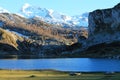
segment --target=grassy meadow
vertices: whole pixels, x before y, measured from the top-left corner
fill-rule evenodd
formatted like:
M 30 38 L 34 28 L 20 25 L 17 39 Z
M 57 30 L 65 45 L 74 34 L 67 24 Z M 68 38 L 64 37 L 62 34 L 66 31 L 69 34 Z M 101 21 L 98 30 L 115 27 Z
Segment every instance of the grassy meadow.
M 51 70 L 28 70 L 30 71 L 24 70 L 0 70 L 0 80 L 120 80 L 120 73 L 107 74 L 103 73 L 82 73 L 74 75 L 70 75 L 70 72 L 66 72 Z

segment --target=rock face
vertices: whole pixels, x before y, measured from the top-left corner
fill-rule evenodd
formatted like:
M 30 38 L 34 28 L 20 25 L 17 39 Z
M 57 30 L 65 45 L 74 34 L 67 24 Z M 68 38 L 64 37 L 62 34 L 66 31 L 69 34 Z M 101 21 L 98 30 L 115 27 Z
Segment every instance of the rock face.
M 1 28 L 0 29 L 0 54 L 5 55 L 10 53 L 11 54 L 17 54 L 19 49 L 18 48 L 17 40 L 23 41 L 23 38 L 20 37 L 12 33 Z
M 16 48 L 17 50 L 18 43 L 17 45 L 17 40 L 23 41 L 24 40 L 20 37 L 12 33 L 1 28 L 0 29 L 0 43 L 3 43 L 8 44 Z
M 120 39 L 120 2 L 119 4 L 115 6 L 112 8 L 100 10 L 96 10 L 90 13 L 89 16 L 88 21 L 89 19 L 89 35 L 88 42 L 91 42 L 88 44 L 90 45 L 88 46 L 102 43 L 106 42 L 105 43 L 115 42 L 113 41 L 119 41 Z

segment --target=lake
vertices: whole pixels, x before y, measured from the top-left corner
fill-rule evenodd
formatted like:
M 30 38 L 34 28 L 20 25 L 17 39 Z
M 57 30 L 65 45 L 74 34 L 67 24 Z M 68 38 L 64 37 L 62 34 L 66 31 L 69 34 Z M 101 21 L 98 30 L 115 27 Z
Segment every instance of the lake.
M 60 59 L 21 59 L 15 60 L 7 59 L 9 60 L 1 59 L 0 62 L 0 68 L 3 69 L 15 69 L 26 70 L 41 69 L 51 69 L 63 71 L 71 71 L 86 72 L 94 72 L 98 71 L 100 72 L 113 71 L 120 72 L 120 60 L 110 59 L 99 59 L 83 58 L 60 58 L 62 59 L 58 58 Z

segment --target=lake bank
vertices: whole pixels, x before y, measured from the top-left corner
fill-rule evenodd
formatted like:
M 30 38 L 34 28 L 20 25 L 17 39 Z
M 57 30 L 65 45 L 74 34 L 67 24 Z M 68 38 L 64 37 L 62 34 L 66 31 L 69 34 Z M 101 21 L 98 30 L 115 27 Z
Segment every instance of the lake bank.
M 52 70 L 0 70 L 0 79 L 5 80 L 109 80 L 107 79 L 116 80 L 120 80 L 120 73 L 107 74 L 103 73 L 96 73 L 98 72 L 94 73 L 89 73 L 91 72 L 87 73 L 80 73 L 79 75 L 75 74 L 77 75 L 71 75 L 71 73 L 69 72 L 60 71 Z
M 87 55 L 82 54 L 81 56 L 77 54 L 74 54 L 74 57 L 73 54 L 68 54 L 70 55 L 66 54 L 62 55 L 64 56 L 60 56 L 48 57 L 43 57 L 36 55 L 0 55 L 0 59 L 58 59 L 62 58 L 60 59 L 65 58 L 90 58 L 103 59 L 115 59 L 119 60 L 120 58 L 119 59 L 120 56 L 118 56 L 114 55 L 113 57 L 109 56 L 98 56 L 100 55 L 95 56 L 97 55 L 93 56 L 92 55 L 95 55 L 93 54 L 93 52 L 91 56 L 91 53 L 89 56 L 89 54 Z

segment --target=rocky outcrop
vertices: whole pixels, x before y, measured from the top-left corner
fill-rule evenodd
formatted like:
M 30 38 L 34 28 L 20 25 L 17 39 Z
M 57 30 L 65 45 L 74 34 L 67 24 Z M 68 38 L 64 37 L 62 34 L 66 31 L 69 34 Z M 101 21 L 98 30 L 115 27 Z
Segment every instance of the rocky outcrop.
M 11 32 L 5 30 L 1 28 L 0 29 L 0 43 L 8 44 L 16 48 L 17 50 L 18 43 L 17 45 L 17 40 L 23 41 L 23 38 L 18 36 Z
M 89 30 L 88 28 L 89 32 L 89 36 L 88 39 L 89 37 L 88 42 L 89 46 L 92 45 L 98 44 L 106 42 L 106 43 L 110 43 L 114 41 L 120 41 L 120 2 L 119 4 L 112 8 L 107 9 L 97 10 L 94 11 L 89 14 L 89 19 L 88 17 L 89 21 Z
M 39 44 L 35 43 L 36 42 L 29 39 L 26 39 L 15 34 L 15 33 L 5 30 L 1 28 L 0 29 L 0 47 L 1 55 L 3 53 L 16 54 L 20 54 L 24 53 L 25 54 L 29 53 L 34 54 L 36 52 L 37 54 L 37 49 L 39 48 Z M 13 52 L 15 53 L 11 53 L 11 51 Z M 33 48 L 34 46 L 34 50 Z
M 0 29 L 0 55 L 4 55 L 8 54 L 6 55 L 11 54 L 18 54 L 19 52 L 17 41 L 17 40 L 22 41 L 23 41 L 23 38 L 20 37 L 12 33 L 1 28 Z
M 120 44 L 120 3 L 118 4 L 112 8 L 106 9 L 101 9 L 101 10 L 99 9 L 89 13 L 89 19 L 88 17 L 89 22 L 88 31 L 88 37 L 87 39 L 83 38 L 84 44 L 82 44 L 82 46 L 79 50 L 74 52 L 72 50 L 73 54 L 68 56 L 84 57 L 101 58 L 109 58 L 120 59 L 120 46 L 119 48 Z
M 76 36 L 77 36 L 78 43 L 85 45 L 86 43 L 87 38 L 88 40 L 88 30 L 85 28 L 81 28 Z
M 51 57 L 55 57 L 59 56 L 62 51 L 65 51 L 65 47 L 66 49 L 65 45 L 55 45 L 53 42 L 53 45 L 44 44 L 44 45 L 41 43 L 39 41 L 26 38 L 21 37 L 18 35 L 10 31 L 2 29 L 1 27 L 0 29 L 0 58 L 36 58 Z

